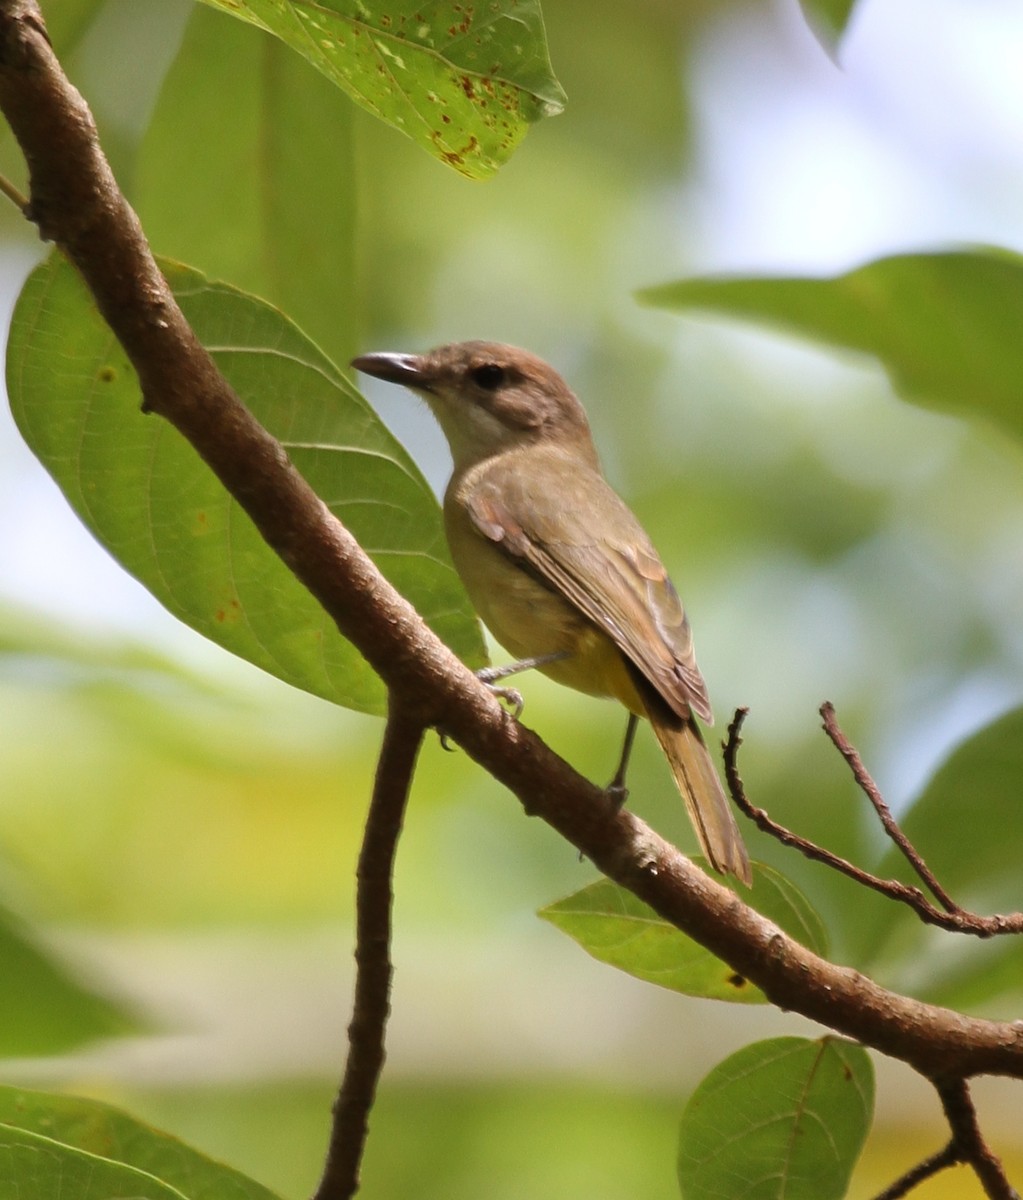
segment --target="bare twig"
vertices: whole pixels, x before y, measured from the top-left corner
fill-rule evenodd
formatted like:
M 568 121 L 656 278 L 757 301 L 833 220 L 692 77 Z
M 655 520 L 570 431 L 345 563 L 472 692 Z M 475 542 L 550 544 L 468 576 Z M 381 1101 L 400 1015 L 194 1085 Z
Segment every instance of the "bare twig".
M 333 1110 L 333 1120 L 324 1172 L 312 1200 L 347 1200 L 358 1191 L 362 1155 L 368 1131 L 368 1121 L 385 1056 L 384 1034 L 389 1011 L 389 994 L 393 970 L 390 958 L 393 864 L 414 769 L 425 729 L 420 720 L 407 712 L 392 693 L 392 697 L 357 869 L 356 922 L 356 977 L 352 1019 L 348 1031 L 350 1046 L 342 1083 Z
M 913 1167 L 877 1196 L 874 1200 L 899 1200 L 927 1179 L 950 1167 L 964 1164 L 974 1170 L 987 1196 L 993 1200 L 1020 1200 L 1018 1193 L 1011 1187 L 1000 1162 L 986 1144 L 980 1131 L 972 1098 L 966 1080 L 957 1079 L 948 1081 L 933 1081 L 952 1133 L 951 1139 L 943 1149 Z
M 872 777 L 866 769 L 859 754 L 839 727 L 834 707 L 830 702 L 825 702 L 819 709 L 825 731 L 832 742 L 849 765 L 856 781 L 875 809 L 888 836 L 898 847 L 917 874 L 946 911 L 956 913 L 964 911 L 951 898 L 898 825 Z
M 855 757 L 857 782 L 869 784 L 872 802 L 892 832 L 892 836 L 911 858 L 929 884 L 948 906 L 947 910 L 939 909 L 929 901 L 920 889 L 893 879 L 884 879 L 860 868 L 830 851 L 794 833 L 773 820 L 766 812 L 749 802 L 737 764 L 738 749 L 742 743 L 741 731 L 748 709 L 737 709 L 729 728 L 723 748 L 726 778 L 732 798 L 739 809 L 763 831 L 785 845 L 794 848 L 808 858 L 821 863 L 862 885 L 911 908 L 924 922 L 951 932 L 964 933 L 983 938 L 1023 932 L 1023 913 L 983 915 L 971 913 L 949 900 L 915 850 L 898 827 L 856 753 L 839 729 L 831 705 L 825 705 L 821 711 L 830 710 L 825 729 L 850 764 Z
M 956 1144 L 953 1139 L 940 1151 L 917 1164 L 877 1195 L 874 1200 L 900 1200 L 921 1183 L 948 1168 L 959 1164 L 961 1160 Z

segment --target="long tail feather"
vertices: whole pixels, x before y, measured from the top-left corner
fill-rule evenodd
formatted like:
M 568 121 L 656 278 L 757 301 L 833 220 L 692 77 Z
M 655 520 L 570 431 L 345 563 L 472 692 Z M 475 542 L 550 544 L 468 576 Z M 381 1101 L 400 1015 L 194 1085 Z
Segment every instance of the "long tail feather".
M 748 886 L 752 879 L 749 857 L 715 767 L 698 728 L 692 718 L 683 723 L 669 719 L 652 704 L 647 706 L 647 714 L 669 763 L 703 851 L 718 872 L 732 874 Z

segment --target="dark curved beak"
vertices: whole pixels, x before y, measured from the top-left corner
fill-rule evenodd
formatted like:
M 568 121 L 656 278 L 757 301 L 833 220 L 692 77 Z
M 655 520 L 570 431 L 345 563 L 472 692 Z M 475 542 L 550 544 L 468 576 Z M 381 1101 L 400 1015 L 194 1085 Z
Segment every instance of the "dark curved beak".
M 359 371 L 386 381 L 421 390 L 429 390 L 429 382 L 425 371 L 423 358 L 412 354 L 379 352 L 359 356 L 352 360 L 351 366 Z

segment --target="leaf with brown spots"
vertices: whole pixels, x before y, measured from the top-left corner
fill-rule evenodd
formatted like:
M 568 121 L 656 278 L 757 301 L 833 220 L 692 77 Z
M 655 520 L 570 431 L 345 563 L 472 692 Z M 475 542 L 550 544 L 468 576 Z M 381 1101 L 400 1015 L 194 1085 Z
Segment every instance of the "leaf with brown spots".
M 274 0 L 204 0 L 208 4 L 274 34 L 370 112 L 406 134 L 426 150 L 470 178 L 490 177 L 508 158 L 533 121 L 561 112 L 566 97 L 552 74 L 539 0 L 485 0 L 481 3 L 421 2 L 414 0 Z

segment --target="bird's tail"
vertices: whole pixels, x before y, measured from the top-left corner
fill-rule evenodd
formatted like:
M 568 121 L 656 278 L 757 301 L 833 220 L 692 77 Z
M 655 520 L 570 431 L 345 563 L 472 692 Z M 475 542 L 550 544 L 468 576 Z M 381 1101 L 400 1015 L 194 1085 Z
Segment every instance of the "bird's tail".
M 646 705 L 648 716 L 669 763 L 702 848 L 714 868 L 723 873 L 730 873 L 748 886 L 752 877 L 749 857 L 718 775 L 699 729 L 692 718 L 682 722 L 674 715 L 655 710 L 655 705 Z

